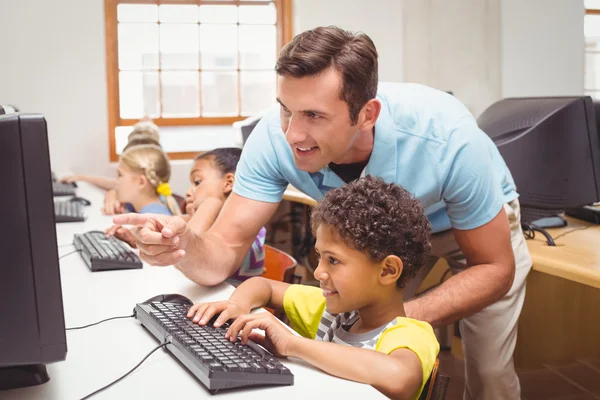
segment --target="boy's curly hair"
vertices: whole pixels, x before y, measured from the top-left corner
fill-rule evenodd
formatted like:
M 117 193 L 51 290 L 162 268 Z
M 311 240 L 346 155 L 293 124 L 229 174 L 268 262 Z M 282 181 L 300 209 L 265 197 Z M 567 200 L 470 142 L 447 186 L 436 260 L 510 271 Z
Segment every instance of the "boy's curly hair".
M 415 277 L 418 270 L 424 265 L 426 256 L 431 251 L 430 237 L 431 225 L 424 213 L 423 205 L 403 188 L 395 184 L 389 184 L 378 178 L 369 175 L 336 189 L 329 191 L 311 214 L 311 227 L 314 234 L 319 226 L 323 224 L 331 226 L 348 246 L 365 253 L 375 262 L 381 262 L 386 256 L 394 254 L 403 261 L 403 271 L 397 282 L 398 287 L 403 287 L 408 279 Z

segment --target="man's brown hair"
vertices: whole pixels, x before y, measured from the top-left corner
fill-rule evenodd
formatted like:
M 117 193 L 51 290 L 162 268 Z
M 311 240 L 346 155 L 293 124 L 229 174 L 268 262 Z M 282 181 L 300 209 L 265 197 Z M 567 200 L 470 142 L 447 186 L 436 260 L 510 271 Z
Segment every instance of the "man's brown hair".
M 365 33 L 355 33 L 332 26 L 328 26 L 306 31 L 298 35 L 281 50 L 275 69 L 278 75 L 289 76 L 296 78 L 316 75 L 331 67 L 335 68 L 342 75 L 342 86 L 340 96 L 348 105 L 351 123 L 356 125 L 359 112 L 365 104 L 376 96 L 378 81 L 378 55 L 374 43 Z

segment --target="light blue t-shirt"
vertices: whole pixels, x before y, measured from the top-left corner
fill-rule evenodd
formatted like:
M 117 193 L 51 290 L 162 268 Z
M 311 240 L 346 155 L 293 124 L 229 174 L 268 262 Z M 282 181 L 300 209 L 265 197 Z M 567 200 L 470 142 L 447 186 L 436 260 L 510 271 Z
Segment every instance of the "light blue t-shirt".
M 403 83 L 380 83 L 377 97 L 382 107 L 375 129 L 373 150 L 364 173 L 380 177 L 386 181 L 400 184 L 423 203 L 434 233 L 454 227 L 461 230 L 474 229 L 491 221 L 500 212 L 502 205 L 518 197 L 512 176 L 492 140 L 478 127 L 475 119 L 463 104 L 451 95 L 422 85 Z M 296 169 L 291 149 L 281 128 L 278 106 L 270 111 L 256 126 L 245 145 L 236 173 L 234 192 L 243 197 L 266 202 L 280 202 L 288 182 L 314 199 L 321 200 L 327 191 L 345 184 L 328 166 L 313 174 Z
M 160 202 L 153 202 L 141 208 L 138 212 L 140 214 L 148 213 L 157 214 L 162 214 L 170 216 L 172 215 L 171 211 L 169 209 L 164 203 Z

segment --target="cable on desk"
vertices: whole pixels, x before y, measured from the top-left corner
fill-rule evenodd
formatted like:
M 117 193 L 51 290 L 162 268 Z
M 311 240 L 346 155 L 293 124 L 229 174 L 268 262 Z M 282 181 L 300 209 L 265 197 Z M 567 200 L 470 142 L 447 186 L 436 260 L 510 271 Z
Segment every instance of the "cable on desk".
M 554 237 L 554 241 L 555 240 L 566 235 L 571 233 L 575 231 L 588 229 L 588 228 L 592 226 L 593 225 L 585 225 L 587 226 L 582 226 L 571 229 L 560 234 Z
M 82 329 L 100 324 L 107 321 L 118 319 L 123 319 L 132 318 L 136 315 L 132 314 L 130 315 L 122 316 L 118 316 L 109 318 L 99 321 L 85 325 L 81 326 L 66 328 L 66 331 L 73 330 L 77 330 Z
M 534 224 L 522 223 L 522 228 L 524 235 L 526 239 L 535 239 L 535 232 L 538 232 L 545 236 L 548 246 L 556 246 L 553 238 L 545 229 L 541 228 Z
M 80 400 L 85 400 L 103 391 L 124 379 L 133 372 L 143 363 L 155 352 L 159 349 L 171 343 L 169 342 L 165 342 L 155 347 L 153 350 L 152 350 L 134 367 L 126 373 L 117 379 L 103 387 L 89 394 Z
M 67 256 L 72 254 L 81 252 L 81 250 L 75 250 L 73 251 L 72 251 L 63 255 L 58 258 L 59 260 Z

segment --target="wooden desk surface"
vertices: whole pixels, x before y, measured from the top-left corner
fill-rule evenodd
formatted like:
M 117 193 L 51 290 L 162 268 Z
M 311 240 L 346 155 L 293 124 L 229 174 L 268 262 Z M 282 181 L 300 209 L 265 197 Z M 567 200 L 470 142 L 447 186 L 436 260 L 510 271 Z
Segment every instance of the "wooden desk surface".
M 283 198 L 285 200 L 291 201 L 303 204 L 310 206 L 315 206 L 318 202 L 289 184 L 288 187 L 284 193 Z
M 567 217 L 568 225 L 562 228 L 548 229 L 549 234 L 554 238 L 562 234 L 565 235 L 555 239 L 556 247 L 548 246 L 543 235 L 537 233 L 534 240 L 528 240 L 528 246 L 534 262 L 533 269 L 545 273 L 594 287 L 600 288 L 600 225 L 594 225 L 587 222 Z
M 535 239 L 527 241 L 534 264 L 533 269 L 537 271 L 597 288 L 600 288 L 600 225 L 595 225 L 579 220 L 567 217 L 568 224 L 566 227 L 548 230 L 553 238 L 565 234 L 555 240 L 557 247 L 548 246 L 543 235 L 537 233 Z M 290 185 L 284 194 L 284 200 L 292 201 L 311 206 L 316 205 L 316 201 L 302 192 Z

